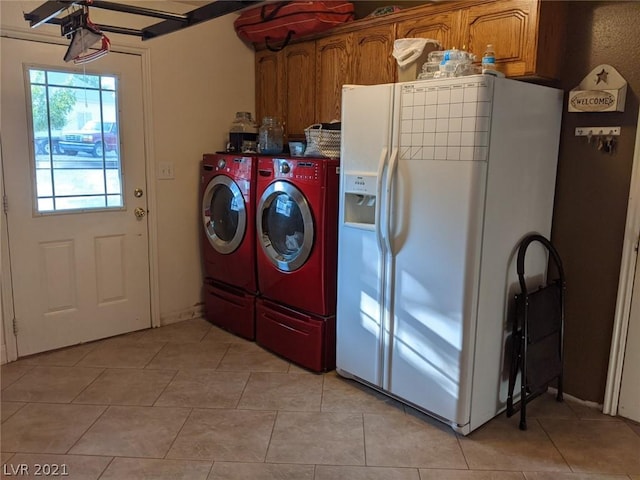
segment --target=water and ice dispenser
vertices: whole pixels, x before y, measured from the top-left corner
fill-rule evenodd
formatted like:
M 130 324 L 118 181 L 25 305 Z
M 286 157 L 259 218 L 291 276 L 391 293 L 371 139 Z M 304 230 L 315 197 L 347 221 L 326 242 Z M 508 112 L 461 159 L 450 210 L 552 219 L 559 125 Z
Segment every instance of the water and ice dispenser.
M 344 196 L 343 200 L 344 204 L 344 222 L 353 226 L 375 228 L 375 217 L 377 182 L 377 176 L 374 174 L 345 173 Z

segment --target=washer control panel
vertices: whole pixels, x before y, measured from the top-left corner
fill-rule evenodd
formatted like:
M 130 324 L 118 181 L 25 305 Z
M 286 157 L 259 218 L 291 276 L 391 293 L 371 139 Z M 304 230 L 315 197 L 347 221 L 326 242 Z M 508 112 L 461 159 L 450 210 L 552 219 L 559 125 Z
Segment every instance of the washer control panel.
M 248 179 L 252 178 L 255 163 L 257 165 L 257 159 L 250 156 L 242 156 L 230 154 L 204 154 L 202 166 L 204 171 L 220 174 L 221 173 L 232 176 L 235 178 Z

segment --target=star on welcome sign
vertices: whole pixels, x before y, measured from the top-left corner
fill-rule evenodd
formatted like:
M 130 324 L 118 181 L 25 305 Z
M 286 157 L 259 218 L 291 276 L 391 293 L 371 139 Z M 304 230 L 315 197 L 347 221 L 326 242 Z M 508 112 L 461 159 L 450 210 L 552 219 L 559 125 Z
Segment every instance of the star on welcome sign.
M 608 75 L 608 71 L 607 73 L 604 68 L 595 76 L 597 77 L 596 84 L 597 85 L 601 82 L 606 83 L 604 84 L 608 83 L 608 78 L 607 80 Z

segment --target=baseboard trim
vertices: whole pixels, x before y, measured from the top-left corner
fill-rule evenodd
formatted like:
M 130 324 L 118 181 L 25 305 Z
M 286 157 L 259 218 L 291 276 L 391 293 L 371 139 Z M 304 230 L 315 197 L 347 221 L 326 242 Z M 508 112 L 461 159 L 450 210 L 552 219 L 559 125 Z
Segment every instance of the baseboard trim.
M 161 314 L 160 319 L 160 325 L 163 326 L 182 321 L 191 319 L 200 318 L 204 318 L 204 304 L 197 304 L 189 308 L 181 311 L 165 314 Z
M 568 399 L 576 403 L 583 405 L 583 406 L 596 409 L 602 412 L 603 410 L 603 404 L 591 401 L 585 400 L 579 398 L 563 392 L 563 398 Z M 557 388 L 553 387 L 549 387 L 548 392 L 552 394 L 557 394 Z

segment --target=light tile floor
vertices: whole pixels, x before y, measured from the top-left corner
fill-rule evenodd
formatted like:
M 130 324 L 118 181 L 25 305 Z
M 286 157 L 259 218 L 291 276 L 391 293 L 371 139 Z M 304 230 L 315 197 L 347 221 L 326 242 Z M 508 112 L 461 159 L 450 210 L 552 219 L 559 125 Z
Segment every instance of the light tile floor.
M 266 351 L 255 344 L 230 335 L 199 318 L 156 329 L 147 330 L 26 358 L 1 367 L 1 424 L 2 478 L 30 478 L 17 473 L 23 464 L 33 478 L 37 464 L 72 479 L 285 480 L 640 480 L 640 426 L 629 421 L 604 415 L 577 402 L 557 403 L 549 393 L 529 404 L 527 432 L 519 431 L 517 416 L 509 419 L 503 414 L 466 437 L 455 434 L 450 428 L 406 406 L 332 373 L 321 375 L 310 373 Z

